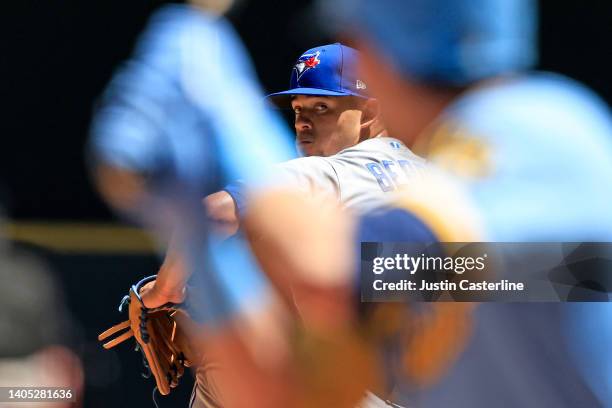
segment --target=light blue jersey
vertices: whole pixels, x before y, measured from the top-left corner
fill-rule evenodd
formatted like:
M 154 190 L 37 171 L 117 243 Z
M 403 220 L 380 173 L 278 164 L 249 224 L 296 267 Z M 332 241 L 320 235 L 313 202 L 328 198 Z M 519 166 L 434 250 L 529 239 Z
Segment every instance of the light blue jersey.
M 144 174 L 151 183 L 151 192 L 162 201 L 181 207 L 188 203 L 179 224 L 193 236 L 187 244 L 193 253 L 194 279 L 199 281 L 203 293 L 202 306 L 198 308 L 202 319 L 208 321 L 220 320 L 243 308 L 253 308 L 254 299 L 260 298 L 266 284 L 242 240 L 215 242 L 206 234 L 200 198 L 219 190 L 229 181 L 241 178 L 249 188 L 257 188 L 267 182 L 271 164 L 294 158 L 292 137 L 279 118 L 266 108 L 249 59 L 234 31 L 224 20 L 188 6 L 173 5 L 161 8 L 153 17 L 139 41 L 132 57 L 117 71 L 103 96 L 94 118 L 91 133 L 91 148 L 97 161 Z M 161 215 L 153 204 L 152 209 L 142 208 L 145 219 L 152 223 Z M 215 250 L 202 251 L 202 242 L 206 242 Z
M 459 99 L 444 112 L 421 154 L 450 173 L 452 179 L 460 185 L 481 218 L 485 231 L 483 239 L 492 242 L 565 242 L 612 241 L 612 120 L 607 106 L 591 92 L 573 81 L 553 74 L 538 73 L 532 75 L 501 80 L 475 88 Z M 416 397 L 419 406 L 452 406 L 460 407 L 511 406 L 533 407 L 554 406 L 612 406 L 612 355 L 608 341 L 612 332 L 612 304 L 549 303 L 507 304 L 483 303 L 467 318 L 473 320 L 473 331 L 464 351 L 436 385 Z
M 358 241 L 406 241 L 429 242 L 433 237 L 423 233 L 424 225 L 440 241 L 553 242 L 612 241 L 612 121 L 606 105 L 588 90 L 569 80 L 555 75 L 543 73 L 500 80 L 474 88 L 446 109 L 427 136 L 417 144 L 415 151 L 443 170 L 442 183 L 435 177 L 430 178 L 417 196 L 409 196 L 399 205 L 409 211 L 393 210 L 360 218 Z M 418 355 L 432 366 L 445 367 L 425 390 L 415 386 L 417 378 L 397 383 L 398 394 L 391 397 L 410 406 L 429 407 L 451 406 L 458 407 L 537 407 L 612 406 L 612 354 L 609 341 L 612 331 L 612 303 L 587 304 L 575 303 L 482 303 L 473 309 L 457 306 L 449 321 L 431 325 L 431 341 L 436 340 L 438 348 L 446 340 L 452 352 Z M 470 225 L 466 220 L 475 221 L 479 235 L 469 234 Z M 430 349 L 413 349 L 409 343 L 404 353 L 422 353 Z M 446 307 L 444 303 L 425 305 L 426 310 Z M 471 329 L 454 333 L 451 328 L 458 326 Z M 428 194 L 427 188 L 433 191 L 441 194 Z
M 448 132 L 447 138 L 460 145 L 473 143 L 477 152 L 471 159 L 480 167 L 480 174 L 468 174 L 461 178 L 484 221 L 491 242 L 571 241 L 612 241 L 612 122 L 607 106 L 587 89 L 572 81 L 557 75 L 540 73 L 529 76 L 510 79 L 479 87 L 458 100 L 446 113 L 441 120 L 442 133 Z M 439 148 L 440 153 L 456 148 L 451 144 Z M 454 165 L 441 159 L 441 166 Z M 437 153 L 432 151 L 431 160 L 435 162 Z

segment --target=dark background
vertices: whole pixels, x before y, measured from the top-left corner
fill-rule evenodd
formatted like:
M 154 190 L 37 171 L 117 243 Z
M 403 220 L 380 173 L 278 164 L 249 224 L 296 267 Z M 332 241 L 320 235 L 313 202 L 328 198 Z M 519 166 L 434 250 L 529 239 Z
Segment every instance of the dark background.
M 8 209 L 11 218 L 19 220 L 84 220 L 107 221 L 112 219 L 111 213 L 94 193 L 87 178 L 83 154 L 93 103 L 104 87 L 118 63 L 128 57 L 138 34 L 152 11 L 164 2 L 160 0 L 20 0 L 2 3 L 0 17 L 0 89 L 1 101 L 0 140 L 2 144 L 0 166 L 0 205 Z M 79 328 L 75 333 L 76 350 L 84 363 L 86 384 L 84 407 L 131 407 L 151 406 L 152 380 L 141 379 L 141 358 L 127 342 L 110 351 L 103 350 L 96 339 L 97 334 L 126 317 L 115 312 L 118 303 L 133 282 L 158 270 L 159 260 L 152 254 L 129 255 L 113 254 L 63 253 L 26 245 L 25 249 L 46 261 L 64 289 L 69 307 Z M 541 68 L 560 72 L 583 82 L 595 89 L 610 103 L 612 96 L 610 49 L 611 10 L 607 2 L 596 0 L 578 2 L 545 0 L 541 4 Z M 304 50 L 331 40 L 322 35 L 311 10 L 311 1 L 282 0 L 276 1 L 250 0 L 229 15 L 251 52 L 257 71 L 266 90 L 273 91 L 286 87 L 293 62 Z M 186 378 L 186 383 L 162 402 L 161 407 L 185 406 L 190 390 L 190 379 Z
M 0 200 L 8 210 L 11 217 L 19 219 L 87 220 L 110 220 L 112 215 L 92 190 L 86 175 L 83 152 L 93 101 L 101 92 L 117 64 L 128 56 L 136 38 L 152 10 L 164 2 L 160 0 L 55 0 L 40 1 L 20 0 L 12 2 L 3 2 L 0 24 L 0 91 L 2 107 L 0 125 L 0 137 L 3 145 L 0 163 Z M 609 2 L 592 0 L 578 2 L 545 0 L 541 2 L 541 68 L 560 72 L 584 82 L 600 93 L 609 103 L 612 99 L 610 48 L 612 13 Z M 250 50 L 260 78 L 267 90 L 279 90 L 287 85 L 292 62 L 306 49 L 328 41 L 319 31 L 308 0 L 257 1 L 244 2 L 229 15 Z

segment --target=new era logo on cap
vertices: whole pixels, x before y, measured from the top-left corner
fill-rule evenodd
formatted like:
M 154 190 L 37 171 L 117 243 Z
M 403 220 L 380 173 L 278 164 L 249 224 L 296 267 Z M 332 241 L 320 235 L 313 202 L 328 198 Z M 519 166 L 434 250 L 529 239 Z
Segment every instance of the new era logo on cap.
M 274 99 L 287 99 L 292 95 L 349 96 L 368 97 L 365 93 L 367 86 L 357 75 L 358 52 L 356 50 L 338 43 L 312 48 L 301 55 L 293 66 L 289 90 L 275 93 L 267 96 Z

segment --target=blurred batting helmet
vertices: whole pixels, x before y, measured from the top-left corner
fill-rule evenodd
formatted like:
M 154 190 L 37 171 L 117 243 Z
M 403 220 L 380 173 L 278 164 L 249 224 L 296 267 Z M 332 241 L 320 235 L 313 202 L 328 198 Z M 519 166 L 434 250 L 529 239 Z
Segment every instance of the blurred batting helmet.
M 489 77 L 521 70 L 528 68 L 536 62 L 536 6 L 533 0 L 338 0 L 333 2 L 319 1 L 324 16 L 330 19 L 330 27 L 370 40 L 396 67 L 403 75 L 426 83 L 462 86 Z

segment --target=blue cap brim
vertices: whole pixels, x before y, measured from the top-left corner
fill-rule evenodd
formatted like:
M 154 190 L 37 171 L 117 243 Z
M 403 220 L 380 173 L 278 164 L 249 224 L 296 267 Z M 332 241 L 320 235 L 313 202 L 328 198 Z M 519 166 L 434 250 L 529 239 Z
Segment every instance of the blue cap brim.
M 348 96 L 367 97 L 356 93 L 346 92 L 341 92 L 322 89 L 316 88 L 295 88 L 289 90 L 273 93 L 266 96 L 266 98 L 271 100 L 277 104 L 287 102 L 289 101 L 292 95 L 299 95 L 322 96 Z

